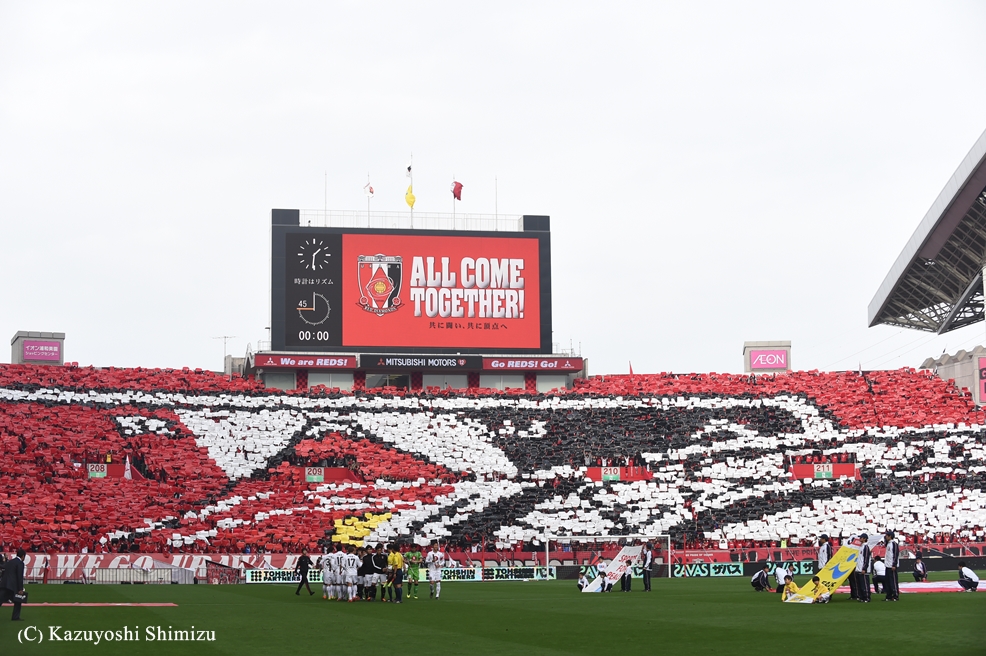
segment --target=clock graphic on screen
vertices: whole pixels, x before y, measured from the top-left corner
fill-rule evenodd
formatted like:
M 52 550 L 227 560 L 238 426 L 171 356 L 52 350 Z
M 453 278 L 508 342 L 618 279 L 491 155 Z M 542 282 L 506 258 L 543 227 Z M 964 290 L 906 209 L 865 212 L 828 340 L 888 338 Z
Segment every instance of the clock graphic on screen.
M 331 254 L 328 248 L 323 241 L 314 237 L 304 241 L 299 247 L 297 255 L 300 264 L 307 270 L 314 272 L 323 270 L 328 265 Z
M 298 302 L 297 309 L 299 316 L 305 323 L 315 326 L 320 325 L 327 320 L 331 312 L 331 308 L 327 298 L 321 294 L 313 293 L 311 300 L 305 299 Z

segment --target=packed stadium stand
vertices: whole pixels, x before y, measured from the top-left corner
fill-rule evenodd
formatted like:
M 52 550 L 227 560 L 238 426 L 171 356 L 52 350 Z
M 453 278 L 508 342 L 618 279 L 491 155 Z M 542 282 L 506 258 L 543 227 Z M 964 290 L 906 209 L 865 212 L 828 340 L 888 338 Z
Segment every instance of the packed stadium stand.
M 479 390 L 409 393 L 387 389 L 350 392 L 321 388 L 287 393 L 263 388 L 255 380 L 197 370 L 106 369 L 2 364 L 0 378 L 0 549 L 27 545 L 31 551 L 285 553 L 339 543 L 439 539 L 458 549 L 534 549 L 544 534 L 669 534 L 679 548 L 803 545 L 822 532 L 837 536 L 894 529 L 911 543 L 986 543 L 986 417 L 970 398 L 948 382 L 922 371 L 800 372 L 771 376 L 717 374 L 596 376 L 573 389 L 545 395 Z M 323 466 L 342 472 L 336 481 L 306 482 L 306 466 Z M 636 473 L 635 480 L 604 480 L 599 468 Z M 92 464 L 107 464 L 105 477 L 89 477 Z M 795 478 L 805 465 L 814 475 Z

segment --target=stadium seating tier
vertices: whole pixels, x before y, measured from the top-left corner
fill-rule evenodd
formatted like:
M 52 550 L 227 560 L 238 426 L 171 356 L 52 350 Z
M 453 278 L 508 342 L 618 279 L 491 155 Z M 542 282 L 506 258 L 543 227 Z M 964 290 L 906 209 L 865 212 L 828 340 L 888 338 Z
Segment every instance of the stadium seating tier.
M 407 393 L 266 390 L 253 380 L 196 370 L 112 369 L 3 365 L 0 370 L 0 544 L 50 550 L 125 548 L 144 551 L 283 551 L 322 547 L 333 541 L 443 540 L 462 546 L 481 542 L 503 548 L 536 543 L 544 532 L 586 534 L 670 533 L 679 545 L 762 545 L 826 533 L 840 535 L 893 528 L 911 537 L 984 541 L 986 462 L 983 412 L 948 382 L 912 369 L 859 373 L 794 372 L 786 375 L 670 374 L 593 377 L 566 392 L 548 395 L 480 390 Z M 794 480 L 788 472 L 795 463 L 812 464 L 823 477 L 829 463 L 857 464 L 858 478 Z M 654 478 L 641 481 L 589 480 L 589 467 L 646 466 Z M 304 466 L 349 466 L 363 483 L 308 483 Z M 89 465 L 128 462 L 132 478 L 89 478 Z

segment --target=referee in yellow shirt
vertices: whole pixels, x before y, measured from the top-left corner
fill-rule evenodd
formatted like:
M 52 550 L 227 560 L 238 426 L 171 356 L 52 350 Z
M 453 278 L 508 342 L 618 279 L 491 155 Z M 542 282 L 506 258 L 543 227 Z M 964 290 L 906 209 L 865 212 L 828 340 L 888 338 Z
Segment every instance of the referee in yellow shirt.
M 390 551 L 387 562 L 393 578 L 393 586 L 396 590 L 396 604 L 402 603 L 402 587 L 404 575 L 404 559 L 397 544 L 390 545 Z

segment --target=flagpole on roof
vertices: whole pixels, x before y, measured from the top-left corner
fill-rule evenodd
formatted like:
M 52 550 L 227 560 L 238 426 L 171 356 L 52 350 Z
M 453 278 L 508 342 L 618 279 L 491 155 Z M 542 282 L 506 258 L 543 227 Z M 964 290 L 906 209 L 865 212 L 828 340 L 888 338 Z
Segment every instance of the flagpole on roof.
M 453 178 L 450 190 L 452 194 L 453 202 L 453 229 L 455 229 L 455 207 L 456 201 L 461 201 L 461 194 L 463 186 L 460 182 L 456 181 L 453 173 Z
M 367 182 L 363 189 L 365 194 L 367 198 L 367 227 L 369 228 L 371 224 L 370 217 L 370 202 L 374 195 L 374 191 L 372 186 L 370 182 L 370 176 L 368 171 Z
M 413 195 L 413 153 L 412 151 L 407 170 L 407 175 L 410 181 L 410 184 L 406 198 L 410 207 L 410 228 L 413 229 L 413 204 L 414 206 Z M 409 193 L 410 199 L 408 196 Z

